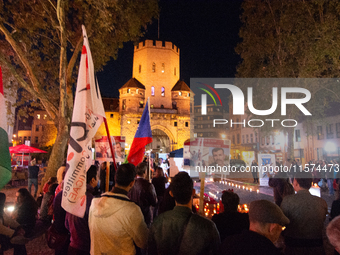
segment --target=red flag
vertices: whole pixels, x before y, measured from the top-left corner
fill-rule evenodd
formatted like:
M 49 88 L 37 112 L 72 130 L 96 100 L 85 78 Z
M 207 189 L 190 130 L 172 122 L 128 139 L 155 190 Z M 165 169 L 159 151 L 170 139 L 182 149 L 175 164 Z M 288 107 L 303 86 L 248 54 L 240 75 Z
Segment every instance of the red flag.
M 142 162 L 145 151 L 145 146 L 150 143 L 152 142 L 152 135 L 150 123 L 150 119 L 149 108 L 148 109 L 149 102 L 147 102 L 142 115 L 140 122 L 133 141 L 127 158 L 127 162 L 134 164 L 135 166 L 139 163 Z

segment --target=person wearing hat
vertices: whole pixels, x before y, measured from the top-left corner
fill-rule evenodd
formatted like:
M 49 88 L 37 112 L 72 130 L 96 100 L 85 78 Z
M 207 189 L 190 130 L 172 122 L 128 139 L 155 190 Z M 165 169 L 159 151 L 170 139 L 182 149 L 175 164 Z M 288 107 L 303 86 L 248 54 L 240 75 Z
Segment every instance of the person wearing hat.
M 275 255 L 281 254 L 280 250 L 275 247 L 274 244 L 278 239 L 282 231 L 290 221 L 283 213 L 281 209 L 275 204 L 267 200 L 254 200 L 249 207 L 249 219 L 250 223 L 249 230 L 244 230 L 241 234 L 229 237 L 222 243 L 219 255 L 220 254 L 237 255 L 247 254 L 258 255 Z

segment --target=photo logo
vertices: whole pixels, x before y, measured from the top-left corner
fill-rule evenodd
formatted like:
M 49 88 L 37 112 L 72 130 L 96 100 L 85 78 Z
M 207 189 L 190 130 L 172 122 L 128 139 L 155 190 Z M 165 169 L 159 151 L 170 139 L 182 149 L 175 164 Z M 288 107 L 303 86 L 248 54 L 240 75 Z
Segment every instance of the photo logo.
M 202 94 L 202 110 L 202 114 L 206 115 L 207 111 L 207 96 L 206 94 Z M 201 84 L 211 90 L 215 94 L 219 101 L 221 106 L 223 106 L 221 99 L 219 95 L 215 89 L 209 85 L 204 83 L 199 82 L 199 84 Z M 211 97 L 214 102 L 215 106 L 217 106 L 216 100 L 215 99 L 211 92 L 210 93 L 207 89 L 199 87 L 199 89 L 205 92 Z M 203 106 L 204 104 L 205 106 L 204 108 Z
M 288 87 L 281 87 L 281 115 L 284 116 L 286 115 L 286 109 L 288 104 L 294 105 L 305 115 L 313 115 L 302 105 L 307 102 L 311 99 L 311 95 L 310 91 L 304 88 Z M 244 115 L 245 113 L 244 107 L 245 105 L 244 95 L 241 89 L 234 85 L 228 84 L 215 84 L 214 87 L 218 89 L 227 89 L 230 91 L 233 98 L 233 115 Z M 253 101 L 253 87 L 247 87 L 247 103 L 249 111 L 255 115 L 264 116 L 270 115 L 276 111 L 278 104 L 278 88 L 273 86 L 272 90 L 272 105 L 270 109 L 264 110 L 259 110 L 254 108 Z M 208 93 L 206 94 L 201 94 L 201 114 L 206 116 L 207 112 L 207 94 L 211 96 L 216 106 L 216 101 L 212 94 L 207 90 L 202 88 L 198 88 Z M 298 93 L 306 95 L 304 98 L 300 98 L 290 99 L 286 95 L 290 93 Z M 206 84 L 200 83 L 212 90 L 218 98 L 222 107 L 222 102 L 219 95 L 214 88 Z

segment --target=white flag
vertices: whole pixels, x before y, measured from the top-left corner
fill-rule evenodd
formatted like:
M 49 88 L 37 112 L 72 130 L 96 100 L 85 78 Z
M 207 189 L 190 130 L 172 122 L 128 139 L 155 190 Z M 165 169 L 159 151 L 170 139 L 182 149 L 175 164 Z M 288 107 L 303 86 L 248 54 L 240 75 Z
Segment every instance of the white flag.
M 86 204 L 86 172 L 91 164 L 91 150 L 92 140 L 97 130 L 102 123 L 105 117 L 105 113 L 98 85 L 95 81 L 93 63 L 86 31 L 84 26 L 82 26 L 83 32 L 83 45 L 79 69 L 75 99 L 71 126 L 70 131 L 70 138 L 67 155 L 67 163 L 66 167 L 67 171 L 64 182 L 62 202 L 62 206 L 66 211 L 79 217 L 83 217 L 85 212 Z

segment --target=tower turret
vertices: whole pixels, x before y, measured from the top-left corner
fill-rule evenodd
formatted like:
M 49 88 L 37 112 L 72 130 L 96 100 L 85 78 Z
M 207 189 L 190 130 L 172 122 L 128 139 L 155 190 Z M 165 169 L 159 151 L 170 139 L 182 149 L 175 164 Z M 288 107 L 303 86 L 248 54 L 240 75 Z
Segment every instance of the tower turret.
M 141 41 L 134 49 L 133 70 L 133 76 L 145 86 L 145 98 L 150 97 L 150 104 L 155 108 L 165 108 L 172 109 L 171 90 L 179 79 L 180 75 L 179 68 L 179 57 L 180 51 L 178 47 L 171 42 L 150 40 Z

